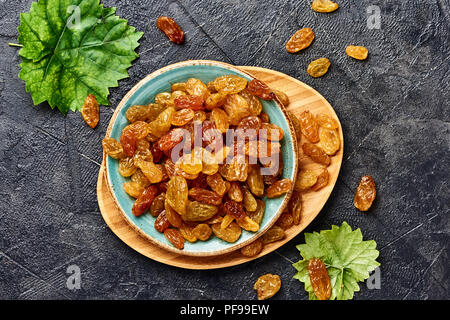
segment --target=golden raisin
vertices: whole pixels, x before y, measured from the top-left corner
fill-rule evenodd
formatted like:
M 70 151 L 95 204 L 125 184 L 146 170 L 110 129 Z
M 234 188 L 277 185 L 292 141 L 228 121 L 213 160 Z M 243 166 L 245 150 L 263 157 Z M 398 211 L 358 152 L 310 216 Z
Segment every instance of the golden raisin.
M 259 254 L 262 250 L 264 245 L 261 239 L 256 239 L 256 240 L 249 244 L 245 246 L 240 249 L 241 254 L 247 257 L 253 257 Z
M 317 12 L 324 13 L 329 13 L 334 11 L 338 9 L 339 7 L 339 5 L 330 0 L 314 0 L 312 4 L 312 9 Z
M 317 181 L 317 174 L 314 172 L 310 170 L 300 170 L 298 174 L 296 183 L 295 184 L 295 190 L 298 191 L 303 191 L 307 190 L 313 186 Z
M 91 128 L 95 128 L 97 125 L 99 121 L 99 106 L 95 96 L 91 94 L 89 94 L 87 98 L 85 100 L 81 110 L 81 113 L 84 120 Z
M 354 198 L 354 206 L 361 211 L 365 211 L 369 210 L 376 196 L 376 186 L 374 181 L 371 176 L 363 176 L 357 189 Z
M 258 291 L 257 292 L 257 296 L 258 300 L 264 300 L 272 297 L 280 290 L 281 286 L 281 280 L 279 276 L 277 275 L 270 274 L 266 274 L 258 278 L 254 285 L 254 290 Z
M 157 19 L 156 26 L 168 37 L 171 42 L 178 44 L 182 44 L 184 41 L 184 33 L 183 31 L 177 23 L 171 18 L 164 16 L 162 16 Z
M 308 266 L 308 271 L 312 288 L 313 288 L 314 293 L 319 300 L 328 300 L 331 295 L 331 284 L 329 275 L 325 265 L 321 259 L 314 258 L 309 261 Z
M 310 46 L 315 37 L 315 35 L 312 29 L 310 28 L 304 28 L 299 30 L 290 38 L 286 44 L 286 50 L 291 53 L 295 53 L 300 51 Z
M 346 50 L 347 55 L 358 60 L 363 60 L 367 59 L 368 55 L 368 51 L 365 47 L 361 46 L 357 46 L 349 45 L 351 46 L 347 46 L 345 52 Z
M 308 65 L 307 72 L 309 75 L 315 78 L 320 77 L 326 74 L 331 64 L 329 59 L 327 58 L 320 58 L 318 59 L 313 61 Z
M 322 127 L 319 134 L 320 140 L 319 147 L 327 154 L 331 156 L 335 154 L 340 148 L 340 138 L 337 131 L 335 130 L 331 130 L 323 128 Z

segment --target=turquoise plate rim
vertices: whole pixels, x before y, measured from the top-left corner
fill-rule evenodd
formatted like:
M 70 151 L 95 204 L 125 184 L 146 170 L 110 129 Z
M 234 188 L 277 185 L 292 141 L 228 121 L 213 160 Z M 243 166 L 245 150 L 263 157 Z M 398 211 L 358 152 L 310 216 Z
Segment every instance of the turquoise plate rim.
M 153 228 L 153 223 L 155 218 L 148 214 L 136 218 L 131 212 L 132 200 L 122 189 L 121 184 L 128 179 L 120 176 L 116 170 L 118 161 L 109 157 L 103 151 L 103 161 L 105 165 L 106 179 L 114 201 L 127 222 L 135 230 L 144 237 L 156 245 L 174 253 L 191 256 L 215 256 L 225 254 L 236 250 L 254 241 L 270 228 L 285 209 L 292 194 L 292 189 L 282 197 L 274 199 L 263 199 L 266 203 L 265 218 L 259 231 L 255 233 L 243 230 L 241 237 L 234 243 L 228 243 L 216 237 L 204 242 L 200 241 L 193 243 L 186 242 L 184 250 L 180 250 L 172 246 L 164 236 Z M 222 72 L 238 74 L 248 79 L 254 79 L 252 75 L 224 62 L 205 60 L 190 60 L 169 65 L 153 72 L 137 83 L 123 98 L 115 110 L 107 129 L 106 136 L 118 139 L 120 132 L 128 122 L 124 115 L 128 107 L 135 104 L 149 103 L 155 97 L 147 93 L 151 91 L 149 82 L 157 82 L 158 78 L 163 78 L 172 72 L 172 76 L 177 69 L 189 68 L 201 66 L 204 68 L 221 69 Z M 263 109 L 269 113 L 278 114 L 278 118 L 274 122 L 282 127 L 286 134 L 282 142 L 283 158 L 285 165 L 283 172 L 283 178 L 290 178 L 295 182 L 298 166 L 298 148 L 294 129 L 284 106 L 277 100 L 268 102 L 261 100 L 263 104 Z M 272 204 L 270 208 L 277 207 L 276 212 L 271 217 L 267 215 L 267 200 Z M 160 92 L 169 88 L 171 82 L 167 82 L 167 87 L 159 86 L 152 91 Z M 201 250 L 205 247 L 209 247 L 219 244 L 220 248 L 216 250 Z M 274 103 L 278 106 L 279 113 L 273 109 L 265 109 Z M 202 75 L 190 74 L 190 77 L 198 77 L 202 79 Z M 285 121 L 280 124 L 280 119 Z M 145 102 L 138 99 L 146 99 Z M 215 244 L 204 245 L 213 242 Z

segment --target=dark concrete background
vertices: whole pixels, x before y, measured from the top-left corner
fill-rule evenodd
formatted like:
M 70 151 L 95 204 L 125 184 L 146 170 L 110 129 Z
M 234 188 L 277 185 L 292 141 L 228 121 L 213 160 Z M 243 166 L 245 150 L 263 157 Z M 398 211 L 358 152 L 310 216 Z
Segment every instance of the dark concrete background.
M 191 271 L 167 266 L 143 257 L 125 245 L 108 229 L 99 212 L 96 196 L 96 181 L 101 159 L 101 141 L 115 106 L 129 89 L 147 74 L 166 65 L 188 59 L 215 59 L 239 65 L 251 65 L 271 68 L 288 74 L 314 87 L 326 97 L 334 107 L 343 125 L 345 140 L 344 159 L 341 174 L 330 199 L 318 217 L 308 228 L 310 232 L 328 228 L 345 220 L 353 227 L 360 227 L 366 239 L 376 239 L 380 251 L 381 273 L 381 290 L 369 290 L 363 282 L 355 299 L 449 299 L 449 154 L 450 0 L 379 1 L 375 0 L 337 0 L 341 9 L 329 15 L 315 13 L 310 8 L 310 1 L 288 0 L 196 0 L 154 1 L 146 0 L 102 1 L 107 6 L 117 6 L 119 14 L 144 33 L 139 49 L 140 57 L 129 71 L 131 77 L 120 82 L 120 87 L 111 90 L 112 107 L 102 107 L 100 124 L 94 131 L 85 125 L 79 113 L 70 113 L 65 117 L 45 105 L 33 106 L 31 98 L 18 76 L 20 61 L 17 48 L 8 47 L 7 42 L 16 42 L 19 13 L 28 11 L 32 0 L 0 1 L 0 196 L 0 299 L 255 299 L 253 284 L 257 277 L 267 272 L 279 274 L 284 285 L 274 299 L 308 299 L 302 284 L 292 278 L 295 272 L 290 263 L 300 260 L 295 245 L 304 242 L 303 233 L 275 252 L 247 264 L 221 270 Z M 366 214 L 359 213 L 352 205 L 353 193 L 363 174 L 372 174 L 378 186 L 378 196 L 372 210 Z M 185 30 L 187 37 L 185 45 L 173 45 L 154 26 L 159 15 L 171 15 Z M 288 54 L 283 46 L 293 32 L 302 27 L 313 27 L 317 38 L 310 48 L 297 55 Z M 313 79 L 304 72 L 308 62 L 323 56 L 331 58 L 332 65 L 326 77 Z M 344 50 L 347 44 L 363 44 L 370 50 L 370 57 L 365 63 L 346 57 Z M 66 288 L 67 268 L 70 264 L 80 266 L 82 289 L 73 291 Z M 381 30 L 368 30 L 366 9 L 370 4 L 381 7 Z

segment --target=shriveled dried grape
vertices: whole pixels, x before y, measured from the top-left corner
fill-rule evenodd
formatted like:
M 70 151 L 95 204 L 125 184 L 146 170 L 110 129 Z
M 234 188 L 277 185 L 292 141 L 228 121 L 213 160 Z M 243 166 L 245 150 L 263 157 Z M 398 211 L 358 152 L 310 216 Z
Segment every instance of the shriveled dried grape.
M 186 109 L 186 108 L 194 110 L 204 110 L 203 99 L 201 96 L 191 95 L 187 95 L 185 96 L 181 96 L 175 99 L 174 102 L 177 109 Z
M 323 149 L 326 154 L 330 155 L 330 156 L 335 154 L 340 148 L 340 138 L 337 131 L 335 130 L 331 130 L 323 128 L 322 127 L 319 134 L 320 140 L 319 146 Z
M 256 210 L 251 212 L 247 212 L 247 215 L 254 221 L 259 224 L 261 224 L 265 211 L 265 202 L 259 199 L 256 199 L 257 205 L 257 206 Z
M 324 13 L 329 13 L 334 11 L 338 9 L 339 7 L 339 5 L 330 0 L 314 0 L 312 3 L 312 9 L 317 12 Z
M 170 228 L 164 231 L 164 235 L 167 239 L 171 243 L 178 249 L 182 250 L 184 247 L 185 240 L 179 230 Z
M 211 121 L 215 121 L 214 122 L 216 126 L 216 129 L 223 133 L 227 132 L 228 128 L 229 128 L 230 124 L 228 120 L 228 116 L 224 110 L 218 108 L 214 108 L 211 112 Z
M 330 158 L 319 146 L 309 143 L 304 143 L 302 146 L 303 153 L 311 158 L 314 162 L 327 166 L 331 163 L 331 159 Z
M 124 153 L 122 145 L 116 140 L 112 138 L 107 137 L 102 140 L 102 147 L 106 154 L 112 158 L 117 159 L 121 159 L 127 156 Z
M 181 158 L 177 161 L 177 165 L 185 172 L 189 174 L 194 175 L 198 174 L 203 171 L 202 170 L 203 166 L 202 161 L 202 157 L 199 157 L 193 152 L 189 154 L 186 154 Z
M 256 240 L 245 246 L 240 249 L 241 254 L 247 257 L 253 257 L 259 254 L 262 250 L 264 245 L 261 239 L 256 239 Z
M 236 220 L 236 221 L 241 228 L 245 230 L 253 232 L 257 232 L 259 229 L 260 227 L 261 226 L 249 217 L 247 216 L 243 216 L 245 217 Z
M 135 165 L 133 158 L 128 157 L 119 160 L 118 170 L 121 176 L 122 175 L 124 177 L 129 177 L 135 173 L 137 169 L 137 168 Z
M 196 242 L 198 239 L 194 234 L 193 232 L 194 226 L 190 225 L 190 224 L 183 222 L 179 229 L 180 232 L 184 238 L 188 241 L 192 243 Z
M 171 119 L 172 115 L 175 111 L 176 110 L 172 107 L 168 107 L 162 112 L 161 112 L 155 120 L 149 123 L 148 128 L 149 133 L 157 137 L 161 137 L 162 136 L 170 130 L 171 124 Z
M 167 92 L 162 92 L 157 94 L 156 93 L 155 100 L 156 104 L 161 105 L 165 107 L 169 104 L 170 101 L 172 96 L 171 93 Z
M 123 184 L 123 188 L 126 193 L 130 196 L 134 198 L 138 198 L 144 191 L 146 189 L 141 185 L 135 182 L 133 182 L 129 181 L 131 182 L 126 182 Z
M 312 258 L 308 263 L 308 273 L 310 278 L 310 282 L 313 289 L 314 293 L 319 300 L 328 300 L 331 295 L 331 283 L 329 275 L 325 265 L 323 261 L 317 258 Z
M 298 172 L 297 179 L 295 185 L 295 190 L 298 191 L 303 191 L 307 190 L 313 186 L 317 181 L 317 175 L 314 171 L 308 170 L 301 170 Z
M 248 176 L 246 182 L 247 185 L 250 190 L 254 195 L 258 197 L 262 197 L 264 194 L 264 182 L 263 177 L 261 174 L 259 166 L 255 165 L 251 165 L 248 170 Z
M 294 191 L 291 197 L 290 201 L 288 205 L 288 209 L 291 214 L 293 218 L 293 222 L 295 225 L 299 225 L 301 220 L 302 203 L 301 194 L 300 192 Z
M 222 196 L 213 191 L 211 191 L 204 189 L 196 187 L 190 189 L 188 193 L 190 198 L 195 200 L 201 202 L 213 205 L 218 206 L 221 204 L 222 200 Z
M 232 243 L 236 242 L 240 237 L 242 232 L 241 228 L 237 223 L 233 222 L 229 224 L 227 228 L 223 229 L 221 228 L 220 223 L 210 225 L 215 235 L 219 238 L 227 242 Z
M 140 169 L 136 169 L 138 170 L 131 176 L 131 181 L 134 182 L 135 182 L 143 186 L 144 187 L 148 187 L 151 183 L 143 173 Z
M 172 150 L 172 149 L 182 141 L 185 134 L 185 130 L 181 128 L 175 128 L 170 131 L 166 134 L 161 137 L 158 142 L 159 149 L 164 152 Z
M 246 214 L 242 204 L 231 200 L 227 200 L 223 205 L 223 211 L 224 213 L 233 217 L 236 219 L 240 219 L 244 217 Z
M 215 156 L 205 149 L 203 149 L 202 158 L 202 172 L 206 175 L 212 175 L 218 172 L 219 166 L 218 161 Z
M 258 97 L 257 97 L 253 95 L 246 89 L 239 93 L 240 96 L 244 98 L 247 102 L 249 108 L 250 114 L 256 116 L 261 115 L 262 108 L 262 104 Z
M 222 136 L 221 132 L 217 130 L 217 129 L 214 122 L 209 120 L 207 120 L 202 123 L 201 129 L 202 139 L 202 144 L 204 148 L 208 147 L 211 151 L 216 149 L 216 143 L 221 142 Z
M 166 198 L 165 202 L 165 206 L 164 204 L 166 218 L 167 218 L 171 225 L 177 228 L 179 228 L 183 222 L 180 215 L 172 208 Z
M 286 178 L 275 182 L 269 187 L 267 189 L 266 193 L 268 198 L 273 198 L 278 197 L 286 193 L 290 190 L 292 186 L 292 182 L 291 180 Z
M 191 109 L 182 109 L 172 114 L 171 120 L 171 124 L 174 126 L 183 126 L 188 123 L 194 118 L 195 114 L 193 110 Z
M 310 46 L 315 37 L 315 35 L 312 29 L 310 28 L 303 28 L 294 33 L 294 35 L 290 38 L 286 44 L 286 50 L 291 53 L 295 53 L 300 51 Z
M 234 94 L 238 93 L 246 88 L 247 84 L 247 80 L 244 78 L 240 77 L 236 75 L 227 75 L 216 78 L 213 83 L 216 90 L 220 92 L 222 92 L 226 94 Z
M 194 112 L 194 116 L 193 121 L 198 121 L 202 122 L 206 120 L 206 116 L 207 117 L 205 112 L 201 110 L 195 110 Z
M 191 95 L 192 95 L 201 97 L 203 102 L 204 102 L 209 95 L 209 92 L 206 85 L 200 80 L 195 78 L 190 78 L 186 83 L 186 90 L 190 96 Z
M 221 107 L 225 104 L 227 97 L 227 96 L 225 93 L 221 92 L 217 93 L 213 93 L 210 95 L 208 97 L 205 102 L 205 105 L 206 109 L 211 110 L 212 110 L 215 108 Z
M 235 219 L 234 217 L 228 214 L 226 214 L 223 218 L 221 222 L 221 229 L 226 229 Z
M 154 103 L 148 105 L 149 111 L 148 121 L 152 121 L 156 119 L 159 115 L 160 114 L 165 110 L 166 106 L 160 104 Z
M 264 83 L 259 80 L 255 79 L 252 79 L 248 84 L 248 91 L 255 96 L 260 98 L 264 100 L 273 100 L 275 97 L 275 95 L 269 87 Z
M 148 211 L 153 201 L 157 195 L 158 193 L 158 188 L 155 186 L 148 186 L 143 192 L 137 199 L 134 203 L 132 208 L 132 212 L 135 216 L 139 216 Z
M 294 128 L 296 134 L 297 142 L 300 143 L 301 139 L 302 132 L 301 129 L 301 124 L 299 118 L 292 112 L 288 111 L 287 114 L 288 112 L 289 117 Z
M 84 120 L 89 127 L 94 128 L 96 127 L 99 121 L 99 106 L 95 96 L 91 94 L 89 94 L 87 98 L 85 100 L 81 110 L 81 113 Z
M 155 198 L 152 202 L 149 210 L 151 215 L 155 217 L 156 217 L 160 214 L 165 210 L 165 193 L 160 193 L 159 195 L 155 197 Z
M 150 116 L 150 109 L 148 105 L 134 105 L 129 107 L 125 113 L 125 115 L 129 122 L 133 123 L 137 121 L 147 121 Z
M 330 60 L 327 58 L 320 58 L 318 59 L 313 61 L 308 65 L 307 72 L 309 75 L 315 78 L 320 77 L 326 74 L 331 64 Z
M 278 126 L 272 123 L 262 123 L 259 132 L 259 138 L 260 140 L 264 140 L 279 141 L 283 139 L 284 135 L 284 131 Z
M 321 127 L 328 129 L 337 129 L 339 128 L 339 124 L 335 119 L 328 115 L 324 113 L 319 113 L 316 117 L 316 121 L 319 125 Z
M 134 156 L 136 149 L 136 143 L 137 139 L 132 130 L 123 130 L 120 138 L 120 142 L 122 146 L 124 152 L 126 156 L 130 157 Z
M 223 107 L 228 116 L 231 125 L 238 125 L 241 119 L 247 116 L 251 115 L 250 109 L 248 103 L 244 98 L 237 94 L 228 95 L 225 103 Z
M 365 211 L 369 210 L 376 196 L 376 185 L 373 178 L 370 176 L 363 176 L 356 191 L 354 198 L 354 206 L 361 211 Z
M 213 205 L 208 204 L 197 201 L 192 201 L 188 203 L 187 208 L 185 214 L 182 214 L 182 220 L 190 222 L 202 222 L 207 220 L 214 216 L 218 211 L 218 207 Z
M 236 202 L 242 202 L 243 200 L 243 193 L 239 183 L 235 182 L 231 182 L 231 186 L 227 193 L 229 199 Z
M 264 300 L 272 297 L 280 290 L 281 286 L 281 280 L 279 276 L 277 275 L 270 274 L 266 274 L 258 278 L 254 285 L 254 290 L 256 290 L 258 300 Z
M 367 59 L 368 55 L 368 49 L 362 46 L 357 46 L 349 45 L 351 46 L 347 46 L 345 52 L 346 50 L 347 55 L 358 60 L 363 60 Z
M 283 106 L 287 107 L 289 104 L 290 103 L 289 98 L 286 93 L 283 92 L 279 90 L 272 89 L 273 92 L 278 99 L 283 105 Z
M 162 181 L 163 177 L 163 173 L 158 166 L 156 166 L 153 162 L 145 161 L 140 161 L 136 163 L 136 164 L 151 183 L 157 183 Z
M 208 224 L 207 224 L 201 223 L 203 224 L 199 224 L 195 227 L 194 227 L 192 231 L 193 233 L 199 240 L 204 241 L 208 240 L 210 237 L 212 233 L 212 230 Z
M 215 192 L 219 195 L 222 196 L 225 194 L 226 190 L 226 184 L 225 182 L 220 175 L 220 174 L 217 173 L 206 177 L 206 180 L 209 187 Z
M 300 122 L 301 126 L 301 131 L 308 141 L 315 143 L 319 142 L 319 127 L 312 114 L 308 111 L 305 111 L 300 114 L 298 118 Z
M 186 181 L 184 177 L 178 176 L 173 176 L 170 180 L 168 184 L 166 195 L 166 200 L 171 207 L 178 213 L 182 215 L 186 214 L 186 209 L 188 202 L 188 186 Z
M 168 37 L 171 42 L 178 44 L 182 44 L 184 41 L 184 33 L 180 26 L 175 22 L 172 18 L 164 16 L 162 16 L 157 19 L 156 26 Z
M 154 224 L 154 228 L 159 232 L 163 233 L 164 231 L 170 227 L 170 225 L 171 225 L 166 216 L 165 211 L 162 211 L 157 217 L 155 220 Z
M 248 172 L 248 163 L 245 161 L 244 156 L 240 157 L 236 155 L 230 162 L 232 163 L 226 163 L 220 166 L 219 167 L 219 171 L 223 178 L 229 181 L 240 181 L 242 182 L 247 180 Z
M 274 242 L 281 240 L 285 237 L 285 233 L 283 229 L 280 227 L 276 225 L 275 225 L 265 232 L 261 238 L 264 244 L 266 244 Z
M 186 97 L 187 95 L 188 94 L 184 91 L 174 91 L 171 93 L 171 97 L 168 102 L 167 106 L 169 106 L 176 107 L 175 100 L 181 97 Z
M 280 227 L 285 230 L 289 228 L 294 224 L 294 220 L 292 214 L 288 212 L 283 212 L 276 222 L 276 225 Z
M 243 191 L 243 204 L 246 211 L 249 212 L 255 211 L 257 208 L 257 202 L 255 198 L 251 192 L 246 188 L 244 186 Z
M 314 191 L 317 191 L 328 185 L 329 177 L 329 173 L 327 169 L 323 169 L 325 170 L 317 176 L 317 182 L 310 188 Z
M 134 160 L 136 164 L 137 163 L 142 160 L 145 161 L 153 162 L 153 156 L 150 149 L 150 143 L 145 139 L 141 139 L 136 141 L 136 151 L 133 157 Z
M 185 93 L 186 89 L 186 83 L 182 82 L 180 83 L 173 83 L 171 86 L 171 88 L 172 92 L 177 91 L 184 91 Z
M 253 140 L 257 138 L 257 134 L 259 129 L 261 128 L 262 124 L 261 119 L 256 116 L 252 115 L 241 119 L 237 127 L 237 135 L 241 134 L 250 139 L 251 140 Z

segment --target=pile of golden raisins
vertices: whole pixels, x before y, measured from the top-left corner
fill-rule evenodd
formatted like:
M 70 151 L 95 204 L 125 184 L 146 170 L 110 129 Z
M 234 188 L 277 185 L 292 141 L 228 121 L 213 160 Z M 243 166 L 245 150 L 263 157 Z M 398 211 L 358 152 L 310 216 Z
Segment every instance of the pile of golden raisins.
M 327 168 L 331 163 L 331 159 L 339 150 L 341 145 L 339 131 L 339 123 L 334 119 L 325 113 L 321 113 L 314 115 L 309 111 L 304 111 L 297 116 L 289 111 L 289 116 L 297 134 L 297 140 L 299 144 L 304 141 L 301 145 L 301 151 L 314 162 L 321 166 L 321 173 L 314 170 L 308 170 L 300 167 L 294 187 L 294 191 L 285 212 L 284 211 L 273 227 L 268 230 L 263 236 L 241 249 L 241 253 L 245 256 L 249 257 L 253 257 L 262 252 L 264 245 L 284 239 L 285 235 L 285 230 L 295 225 L 299 225 L 301 221 L 302 205 L 302 193 L 313 191 L 318 191 L 328 185 L 329 179 L 329 173 Z M 287 107 L 289 103 L 287 95 L 283 106 Z
M 157 93 L 154 103 L 147 105 L 135 105 L 128 108 L 125 114 L 130 123 L 122 130 L 120 141 L 107 137 L 102 143 L 105 154 L 119 161 L 118 171 L 121 175 L 131 179 L 123 184 L 123 188 L 128 195 L 136 199 L 131 211 L 136 217 L 148 212 L 156 218 L 154 228 L 160 232 L 178 249 L 183 249 L 186 242 L 207 241 L 213 234 L 222 240 L 232 243 L 240 238 L 242 229 L 255 232 L 259 230 L 265 209 L 263 197 L 272 198 L 278 197 L 292 190 L 293 182 L 289 179 L 282 179 L 283 162 L 280 142 L 284 136 L 283 129 L 270 122 L 269 116 L 263 112 L 261 100 L 273 100 L 277 95 L 282 99 L 288 99 L 283 93 L 275 91 L 256 79 L 249 81 L 236 75 L 224 75 L 206 84 L 193 77 L 184 82 L 171 84 L 171 92 Z M 262 237 L 263 242 L 275 241 L 281 236 L 275 227 Z

